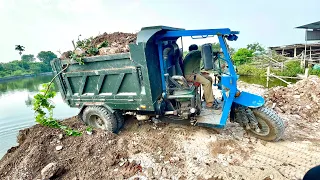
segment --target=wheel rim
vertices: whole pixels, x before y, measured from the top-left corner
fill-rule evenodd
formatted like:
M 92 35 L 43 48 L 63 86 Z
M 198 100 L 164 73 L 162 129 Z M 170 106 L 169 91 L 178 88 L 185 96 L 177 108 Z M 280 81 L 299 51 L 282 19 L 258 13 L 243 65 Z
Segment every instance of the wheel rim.
M 251 129 L 249 130 L 252 132 L 260 136 L 266 136 L 270 133 L 270 129 L 268 125 L 265 120 L 261 117 L 257 116 L 257 114 L 255 114 L 255 116 L 258 122 L 258 126 L 260 130 L 260 132 L 255 131 L 257 130 Z
M 89 123 L 92 127 L 93 126 L 97 128 L 100 128 L 104 130 L 106 129 L 106 127 L 104 121 L 97 115 L 91 115 L 89 119 Z

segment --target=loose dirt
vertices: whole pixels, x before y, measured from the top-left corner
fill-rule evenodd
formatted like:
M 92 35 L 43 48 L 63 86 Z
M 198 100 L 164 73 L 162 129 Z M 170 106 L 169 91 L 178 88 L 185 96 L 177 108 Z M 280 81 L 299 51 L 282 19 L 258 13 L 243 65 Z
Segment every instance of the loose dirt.
M 99 49 L 99 53 L 96 55 L 105 55 L 130 52 L 129 51 L 129 46 L 127 46 L 131 43 L 135 43 L 137 38 L 137 34 L 131 33 L 116 32 L 112 33 L 106 33 L 106 32 L 102 34 L 95 37 L 91 42 L 91 46 L 94 47 L 98 48 L 104 41 L 108 41 L 108 46 Z M 61 54 L 60 59 L 68 59 L 72 53 L 72 51 L 68 51 Z M 83 52 L 80 48 L 75 51 L 76 54 L 83 54 Z
M 102 42 L 107 41 L 108 43 L 108 47 L 104 48 L 101 48 L 99 51 L 99 55 L 103 55 L 119 53 L 129 52 L 129 44 L 135 42 L 137 37 L 137 34 L 127 33 L 120 32 L 116 32 L 114 33 L 110 33 L 112 34 L 105 33 L 94 38 L 92 42 L 94 42 L 94 46 L 98 47 Z
M 315 119 L 308 121 L 299 116 L 279 112 L 280 116 L 285 120 L 287 127 L 284 137 L 278 142 L 268 142 L 257 139 L 249 135 L 237 123 L 228 123 L 224 129 L 213 129 L 186 125 L 145 122 L 140 122 L 130 117 L 126 119 L 124 129 L 118 134 L 114 134 L 95 129 L 91 135 L 85 133 L 79 137 L 69 137 L 62 135 L 61 131 L 37 125 L 21 131 L 18 139 L 19 145 L 8 150 L 7 154 L 0 160 L 0 179 L 42 179 L 46 177 L 53 179 L 168 179 L 246 179 L 262 180 L 277 179 L 302 179 L 303 175 L 311 168 L 320 164 L 320 135 L 318 131 L 319 120 Z M 264 87 L 239 82 L 239 88 L 263 94 L 268 92 Z M 75 116 L 61 122 L 77 129 L 84 131 L 86 127 Z
M 269 96 L 269 100 L 268 104 L 273 106 L 276 111 L 283 113 L 292 115 L 296 115 L 297 117 L 301 117 L 301 119 L 314 122 L 320 120 L 320 78 L 316 76 L 310 76 L 307 78 L 287 87 L 278 87 L 271 90 L 268 95 Z

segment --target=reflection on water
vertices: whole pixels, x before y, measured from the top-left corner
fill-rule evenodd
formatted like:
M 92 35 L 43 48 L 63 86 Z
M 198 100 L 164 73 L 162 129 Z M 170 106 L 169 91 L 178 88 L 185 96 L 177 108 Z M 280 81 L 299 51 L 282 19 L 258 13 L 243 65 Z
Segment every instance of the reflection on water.
M 16 144 L 16 137 L 19 130 L 29 127 L 35 124 L 34 117 L 34 113 L 32 109 L 32 101 L 33 97 L 37 92 L 42 83 L 46 83 L 51 80 L 52 76 L 43 76 L 37 77 L 23 79 L 0 83 L 0 158 L 5 154 L 8 149 Z M 70 108 L 66 103 L 64 103 L 59 93 L 57 93 L 57 96 L 52 100 L 56 106 L 54 110 L 54 118 L 61 119 L 73 116 L 78 113 L 78 109 L 74 108 Z
M 267 81 L 266 77 L 262 77 L 248 76 L 241 76 L 240 75 L 239 80 L 252 84 L 264 85 L 262 86 L 266 87 L 267 83 Z M 287 86 L 287 84 L 280 80 L 275 78 L 270 78 L 269 84 L 269 88 L 277 86 Z M 292 79 L 286 79 L 286 81 L 294 83 L 298 80 Z

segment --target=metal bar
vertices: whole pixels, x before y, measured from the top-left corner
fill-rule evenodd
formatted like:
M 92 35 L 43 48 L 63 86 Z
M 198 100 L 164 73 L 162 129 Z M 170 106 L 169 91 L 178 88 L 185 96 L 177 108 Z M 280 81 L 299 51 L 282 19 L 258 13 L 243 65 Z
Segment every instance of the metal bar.
M 79 89 L 79 95 L 82 95 L 86 82 L 87 76 L 85 76 L 87 75 L 83 76 L 80 82 Z
M 114 95 L 118 93 L 119 89 L 125 75 L 125 73 L 120 73 L 117 80 L 114 85 L 114 90 L 113 88 L 112 94 L 114 94 Z
M 65 76 L 68 77 L 74 77 L 83 76 L 84 72 L 87 76 L 98 75 L 109 75 L 122 73 L 131 73 L 135 72 L 136 67 L 132 67 L 134 68 L 116 68 L 99 70 L 85 71 L 69 72 L 65 73 Z
M 227 62 L 229 70 L 229 72 L 232 77 L 236 77 L 236 73 L 234 69 L 234 67 L 231 60 L 229 52 L 226 45 L 226 42 L 223 36 L 219 35 L 218 37 L 220 45 L 222 49 L 224 56 L 224 58 Z
M 63 79 L 61 74 L 56 77 L 56 80 L 60 93 L 62 97 L 62 99 L 66 99 L 66 88 L 62 85 L 64 85 L 62 78 Z M 61 71 L 62 70 L 61 67 L 62 67 L 61 65 L 61 61 L 55 60 L 54 61 L 50 63 L 52 64 L 51 65 L 53 70 L 54 76 L 58 74 L 57 73 Z
M 162 43 L 159 43 L 158 46 L 159 59 L 160 67 L 161 75 L 161 79 L 162 83 L 161 81 L 162 86 L 163 96 L 166 97 L 166 85 L 165 78 L 164 73 L 165 75 L 164 68 L 164 62 L 162 52 Z
M 187 98 L 194 98 L 194 95 L 171 95 L 166 98 L 171 99 Z
M 133 86 L 135 86 L 138 90 L 139 88 L 139 93 L 141 93 L 143 84 L 143 79 L 139 79 L 142 78 L 143 78 L 142 75 L 141 69 L 135 69 L 135 72 L 133 73 L 132 74 L 134 78 L 135 80 L 136 78 L 136 83 L 133 84 Z M 139 73 L 141 73 L 141 77 L 140 75 Z
M 173 37 L 190 36 L 195 36 L 212 35 L 224 35 L 235 34 L 239 34 L 239 32 L 237 31 L 232 31 L 228 28 L 223 28 L 221 29 L 212 29 L 194 30 L 187 30 L 169 31 L 167 32 L 163 35 L 159 37 L 159 39 L 167 37 Z
M 69 97 L 71 97 L 73 94 L 72 90 L 68 77 L 64 76 L 64 78 L 63 78 L 66 84 L 67 88 L 66 88 L 69 93 Z M 68 97 L 68 93 L 67 92 L 66 97 Z
M 104 55 L 92 57 L 83 58 L 85 64 L 86 63 L 93 62 L 103 61 L 107 61 L 111 60 L 109 61 L 120 60 L 129 60 L 130 58 L 130 53 L 118 53 L 120 54 L 112 55 Z M 78 64 L 79 62 L 72 60 L 69 59 L 65 60 L 61 60 L 62 64 Z
M 100 75 L 97 86 L 97 88 L 94 94 L 97 95 L 98 95 L 101 89 L 102 84 L 105 78 L 105 75 Z

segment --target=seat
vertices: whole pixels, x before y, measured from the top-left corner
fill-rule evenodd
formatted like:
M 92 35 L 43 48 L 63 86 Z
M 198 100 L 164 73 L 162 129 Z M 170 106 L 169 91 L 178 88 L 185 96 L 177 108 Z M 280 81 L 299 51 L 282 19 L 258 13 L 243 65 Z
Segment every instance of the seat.
M 189 52 L 186 56 L 183 62 L 184 69 L 184 73 L 186 74 L 196 73 L 200 73 L 200 67 L 199 65 L 201 61 L 201 51 L 197 50 L 192 50 L 194 51 Z M 199 87 L 201 84 L 198 82 L 192 81 L 188 81 L 188 83 L 192 84 L 196 87 Z

